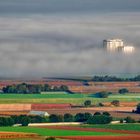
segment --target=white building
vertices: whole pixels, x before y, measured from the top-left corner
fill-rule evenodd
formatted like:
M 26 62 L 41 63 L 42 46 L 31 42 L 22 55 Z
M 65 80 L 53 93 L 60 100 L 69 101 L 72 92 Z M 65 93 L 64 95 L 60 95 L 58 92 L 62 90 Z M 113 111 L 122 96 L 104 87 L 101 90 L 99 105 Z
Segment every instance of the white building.
M 122 51 L 124 46 L 124 44 L 123 40 L 119 39 L 107 39 L 109 40 L 104 40 L 103 43 L 103 47 L 107 49 L 107 51 L 114 52 L 118 51 Z
M 28 115 L 33 115 L 34 116 L 38 115 L 39 116 L 46 117 L 51 116 L 47 113 L 49 112 L 39 111 L 33 111 L 33 110 L 29 112 Z
M 124 46 L 123 51 L 125 54 L 131 54 L 135 51 L 135 47 L 133 46 Z
M 109 40 L 104 40 L 103 43 L 103 47 L 107 49 L 108 52 L 121 52 L 125 54 L 130 54 L 134 53 L 135 49 L 135 47 L 133 46 L 125 46 L 124 42 L 122 41 L 124 40 L 118 39 L 107 39 Z

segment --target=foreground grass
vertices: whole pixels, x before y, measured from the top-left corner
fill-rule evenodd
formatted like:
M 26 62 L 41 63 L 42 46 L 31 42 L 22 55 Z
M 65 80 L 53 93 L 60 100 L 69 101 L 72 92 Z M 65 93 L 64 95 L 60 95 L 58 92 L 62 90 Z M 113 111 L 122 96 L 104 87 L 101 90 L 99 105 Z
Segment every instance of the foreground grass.
M 129 130 L 136 131 L 140 131 L 140 124 L 111 124 L 107 125 L 84 125 L 80 127 L 93 128 L 103 128 L 107 129 L 120 130 Z
M 11 132 L 20 132 L 31 133 L 35 133 L 42 136 L 113 136 L 111 135 L 116 136 L 121 135 L 123 134 L 119 134 L 108 132 L 88 132 L 84 131 L 68 130 L 63 130 L 51 129 L 45 128 L 29 127 L 0 127 L 0 131 Z

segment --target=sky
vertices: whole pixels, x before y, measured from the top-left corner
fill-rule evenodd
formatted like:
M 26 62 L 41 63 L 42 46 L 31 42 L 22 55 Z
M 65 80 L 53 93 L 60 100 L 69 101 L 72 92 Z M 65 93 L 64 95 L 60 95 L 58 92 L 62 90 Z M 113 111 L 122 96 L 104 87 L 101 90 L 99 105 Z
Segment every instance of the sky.
M 82 76 L 90 76 L 96 74 L 122 74 L 129 73 L 133 74 L 140 72 L 140 38 L 140 0 L 0 0 L 0 77 L 47 77 Z M 109 38 L 118 38 L 123 39 L 126 45 L 132 45 L 136 47 L 136 51 L 133 55 L 111 54 L 105 51 L 102 46 L 102 41 Z

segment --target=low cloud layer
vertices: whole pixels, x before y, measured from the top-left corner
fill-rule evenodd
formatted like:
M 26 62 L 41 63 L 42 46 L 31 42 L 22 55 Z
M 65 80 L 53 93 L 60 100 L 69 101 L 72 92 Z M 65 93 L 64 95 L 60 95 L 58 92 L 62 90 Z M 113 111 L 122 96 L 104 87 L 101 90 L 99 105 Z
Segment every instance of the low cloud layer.
M 69 14 L 53 14 L 47 14 L 42 14 L 35 12 L 29 12 L 27 16 L 22 10 L 20 14 L 13 13 L 11 17 L 10 13 L 6 14 L 3 9 L 3 14 L 0 15 L 0 76 L 18 77 L 27 76 L 37 77 L 50 76 L 86 76 L 94 74 L 107 73 L 117 74 L 120 73 L 140 73 L 140 56 L 140 38 L 140 21 L 139 17 L 140 13 L 139 11 L 133 11 L 134 4 L 130 9 L 129 2 L 127 8 L 128 11 L 129 7 L 131 12 L 109 12 L 105 13 L 101 12 L 93 13 L 95 12 L 83 13 L 77 13 L 77 12 Z M 136 47 L 136 51 L 133 55 L 113 54 L 108 54 L 102 46 L 102 40 L 108 38 L 121 38 L 125 40 L 126 45 L 133 45 Z M 12 3 L 3 1 L 2 4 L 7 6 L 7 4 L 12 5 Z M 31 0 L 29 4 L 33 6 Z M 92 1 L 88 0 L 87 4 L 91 2 Z M 17 4 L 21 7 L 20 3 Z M 18 6 L 15 3 L 14 6 Z M 36 6 L 38 7 L 38 3 Z

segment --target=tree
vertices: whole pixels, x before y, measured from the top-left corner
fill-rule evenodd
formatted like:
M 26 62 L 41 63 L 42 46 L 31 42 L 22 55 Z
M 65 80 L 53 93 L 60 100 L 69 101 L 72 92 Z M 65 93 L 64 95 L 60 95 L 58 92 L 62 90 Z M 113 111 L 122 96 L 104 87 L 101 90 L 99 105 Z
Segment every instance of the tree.
M 68 91 L 69 90 L 68 86 L 64 85 L 61 85 L 60 87 L 60 91 Z
M 44 91 L 51 91 L 51 86 L 47 84 L 45 84 L 44 87 Z
M 64 122 L 73 122 L 74 120 L 74 119 L 73 115 L 72 115 L 68 113 L 66 114 L 64 114 Z
M 108 124 L 112 121 L 112 117 L 111 116 L 101 115 L 93 115 L 95 116 L 91 116 L 93 117 L 91 118 L 86 122 L 89 124 Z
M 137 106 L 136 110 L 137 111 L 135 112 L 140 114 L 140 102 Z
M 78 122 L 84 122 L 85 120 L 85 115 L 83 113 L 79 113 L 75 115 L 75 121 Z
M 103 112 L 102 114 L 107 116 L 111 116 L 109 112 Z
M 10 117 L 0 117 L 0 126 L 12 126 L 14 124 L 14 120 Z
M 101 115 L 101 113 L 99 112 L 95 112 L 94 115 Z
M 114 100 L 110 103 L 115 106 L 120 106 L 120 101 L 118 100 Z
M 22 126 L 28 126 L 28 125 L 31 121 L 29 117 L 27 116 L 26 116 L 22 118 L 21 121 Z
M 85 107 L 87 107 L 91 106 L 91 101 L 90 100 L 86 100 L 84 103 Z
M 85 121 L 89 120 L 92 116 L 92 114 L 87 112 L 84 114 L 84 117 Z
M 120 95 L 121 94 L 124 94 L 129 92 L 129 90 L 125 88 L 123 88 L 119 90 Z
M 53 114 L 49 116 L 49 121 L 52 122 L 63 122 L 64 120 L 62 115 L 59 115 Z

